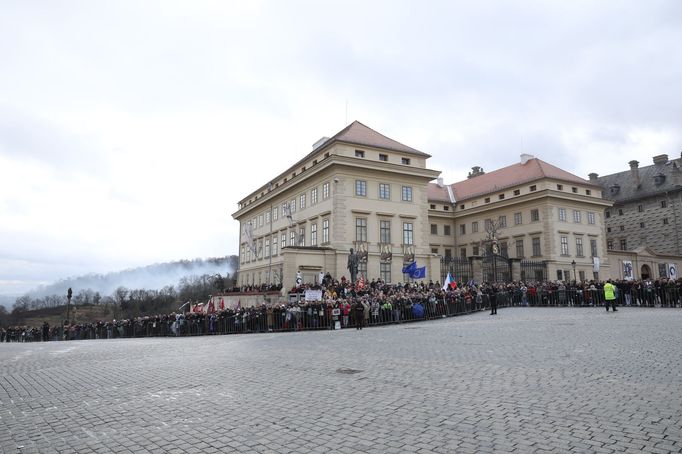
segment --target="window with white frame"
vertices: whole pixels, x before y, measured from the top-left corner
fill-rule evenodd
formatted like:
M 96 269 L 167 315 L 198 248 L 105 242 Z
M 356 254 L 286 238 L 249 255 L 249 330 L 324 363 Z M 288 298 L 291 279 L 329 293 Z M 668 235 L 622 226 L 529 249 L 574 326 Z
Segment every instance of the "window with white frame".
M 559 208 L 558 215 L 559 213 L 559 221 L 566 221 L 566 209 L 564 208 Z
M 291 200 L 289 207 L 292 214 L 296 212 L 296 199 Z
M 265 240 L 265 257 L 270 257 L 270 240 L 269 238 Z
M 318 190 L 317 188 L 313 188 L 311 191 L 311 205 L 313 205 L 317 203 L 318 201 Z
M 306 194 L 301 194 L 299 198 L 299 203 L 300 209 L 304 209 L 306 205 Z
M 272 256 L 277 255 L 278 248 L 277 241 L 277 237 L 276 235 L 272 237 Z
M 521 212 L 518 212 L 514 213 L 514 224 L 517 225 L 521 225 L 522 223 L 522 214 Z
M 283 233 L 281 235 L 281 247 L 282 249 L 286 247 L 286 235 L 287 234 Z
M 366 242 L 367 240 L 367 219 L 365 218 L 356 218 L 356 241 L 361 241 Z
M 391 262 L 381 262 L 380 265 L 380 276 L 381 280 L 385 283 L 390 283 L 391 281 Z
M 379 183 L 379 198 L 382 199 L 386 200 L 390 200 L 390 184 L 383 183 Z
M 330 184 L 329 182 L 325 182 L 322 186 L 322 195 L 323 199 L 328 199 L 330 194 Z
M 579 257 L 583 257 L 583 239 L 578 237 L 577 239 L 576 237 L 576 256 Z
M 278 220 L 278 216 L 279 210 L 277 207 L 274 207 L 272 211 L 272 217 L 273 221 L 277 221 Z
M 322 223 L 322 243 L 328 243 L 329 241 L 329 219 L 324 219 Z
M 296 234 L 295 230 L 292 229 L 290 232 L 290 240 L 289 245 L 291 246 L 295 246 L 296 244 Z
M 403 186 L 402 189 L 402 201 L 411 202 L 413 199 L 412 187 L 407 186 Z
M 297 239 L 298 245 L 299 246 L 305 246 L 305 235 L 306 237 L 305 231 L 305 227 L 301 227 L 299 230 L 299 234 Z
M 515 241 L 516 249 L 516 257 L 519 258 L 523 258 L 524 256 L 524 243 L 523 239 L 519 239 Z
M 386 220 L 381 220 L 380 223 L 380 243 L 383 243 L 388 244 L 391 242 L 390 227 L 390 221 Z
M 568 243 L 568 237 L 566 236 L 562 236 L 560 237 L 561 247 L 561 255 L 565 256 L 569 254 Z
M 367 194 L 367 182 L 364 180 L 356 180 L 355 183 L 355 195 L 365 197 Z
M 573 219 L 574 223 L 581 223 L 581 211 L 577 210 L 573 210 Z
M 311 246 L 317 246 L 317 225 L 318 224 L 315 223 L 311 224 Z
M 539 237 L 535 237 L 537 238 L 532 238 L 532 252 L 533 256 L 541 256 L 541 242 Z
M 587 220 L 588 224 L 595 224 L 596 222 L 595 213 L 593 212 L 587 212 Z
M 404 222 L 403 225 L 403 244 L 406 245 L 412 245 L 413 243 L 413 224 L 408 222 Z
M 538 209 L 532 209 L 530 212 L 531 216 L 531 220 L 532 222 L 536 222 L 540 220 L 539 211 Z
M 270 223 L 270 218 L 271 214 L 269 210 L 268 212 L 265 213 L 265 223 L 266 225 Z

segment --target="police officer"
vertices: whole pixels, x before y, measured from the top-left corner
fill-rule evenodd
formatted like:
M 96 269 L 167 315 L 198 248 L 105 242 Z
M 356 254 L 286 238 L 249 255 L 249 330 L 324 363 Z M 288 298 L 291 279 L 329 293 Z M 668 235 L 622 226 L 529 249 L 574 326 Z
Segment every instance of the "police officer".
M 610 311 L 609 310 L 609 306 L 610 304 L 614 312 L 617 311 L 616 306 L 616 293 L 615 295 L 616 289 L 612 283 L 609 279 L 604 285 L 604 292 L 606 312 Z

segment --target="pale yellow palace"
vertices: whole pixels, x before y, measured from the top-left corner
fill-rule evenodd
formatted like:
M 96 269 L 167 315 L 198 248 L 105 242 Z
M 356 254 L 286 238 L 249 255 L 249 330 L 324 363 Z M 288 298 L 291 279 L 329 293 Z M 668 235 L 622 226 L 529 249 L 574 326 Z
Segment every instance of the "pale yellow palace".
M 396 283 L 410 278 L 401 272 L 404 265 L 415 260 L 419 266 L 426 266 L 426 280 L 441 281 L 448 271 L 459 272 L 458 278 L 486 280 L 492 243 L 509 268 L 502 275 L 507 279 L 585 280 L 610 277 L 609 261 L 606 252 L 604 212 L 612 203 L 602 197 L 602 187 L 529 155 L 523 155 L 515 164 L 487 173 L 475 167 L 467 180 L 444 185 L 438 170 L 428 168 L 427 161 L 430 155 L 395 141 L 356 121 L 332 137 L 319 140 L 311 152 L 275 178 L 259 187 L 242 199 L 233 217 L 240 223 L 240 258 L 239 285 L 282 283 L 286 289 L 294 285 L 298 272 L 305 282 L 316 283 L 321 273 L 330 273 L 334 278 L 350 277 L 346 268 L 349 249 L 354 248 L 361 257 L 359 273 L 369 281 L 376 279 Z

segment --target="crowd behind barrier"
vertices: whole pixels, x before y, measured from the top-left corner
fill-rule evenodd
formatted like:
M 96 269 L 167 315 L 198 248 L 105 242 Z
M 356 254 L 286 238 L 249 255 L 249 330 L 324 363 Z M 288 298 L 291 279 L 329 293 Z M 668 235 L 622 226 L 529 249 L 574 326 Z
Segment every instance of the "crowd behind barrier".
M 0 342 L 20 342 L 177 336 L 188 336 L 309 330 L 329 330 L 365 326 L 375 326 L 449 317 L 489 309 L 492 301 L 496 301 L 498 307 L 526 306 L 604 306 L 603 282 L 574 283 L 552 282 L 513 282 L 506 284 L 487 284 L 463 283 L 443 290 L 438 282 L 388 285 L 374 280 L 364 288 L 356 291 L 345 281 L 326 280 L 322 287 L 312 287 L 323 291 L 322 301 L 306 301 L 303 295 L 310 286 L 293 287 L 291 294 L 299 301 L 286 304 L 266 305 L 219 310 L 212 313 L 182 312 L 160 315 L 50 327 L 46 322 L 40 328 L 21 326 L 0 328 Z M 617 305 L 625 306 L 656 307 L 681 307 L 682 280 L 659 279 L 652 281 L 614 281 Z

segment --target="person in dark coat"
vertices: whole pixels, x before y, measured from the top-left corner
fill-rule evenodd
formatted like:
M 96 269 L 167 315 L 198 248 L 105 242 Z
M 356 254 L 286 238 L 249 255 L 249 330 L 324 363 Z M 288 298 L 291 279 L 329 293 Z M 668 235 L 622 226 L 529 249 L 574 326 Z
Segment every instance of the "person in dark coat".
M 353 305 L 353 313 L 356 329 L 357 330 L 361 330 L 364 324 L 364 306 L 358 298 Z
M 498 291 L 495 285 L 492 285 L 489 289 L 489 299 L 491 307 L 491 314 L 489 315 L 497 315 L 497 293 Z

